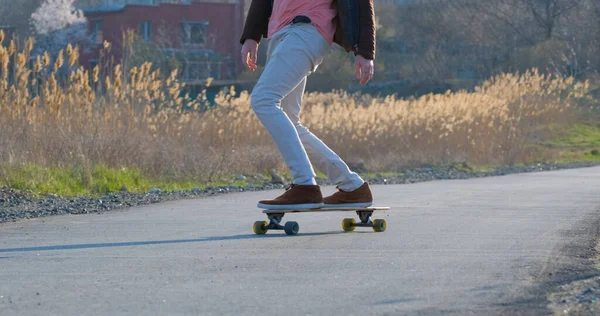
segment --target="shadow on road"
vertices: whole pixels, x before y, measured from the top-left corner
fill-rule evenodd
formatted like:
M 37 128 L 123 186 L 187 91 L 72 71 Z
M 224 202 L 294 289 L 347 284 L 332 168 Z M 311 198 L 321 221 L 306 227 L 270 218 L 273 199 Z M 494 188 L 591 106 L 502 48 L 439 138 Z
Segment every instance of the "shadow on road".
M 120 247 L 168 244 L 191 243 L 234 240 L 251 239 L 280 238 L 289 238 L 311 236 L 329 235 L 344 234 L 345 232 L 336 231 L 334 232 L 308 233 L 301 234 L 294 236 L 289 236 L 282 234 L 262 235 L 250 234 L 227 236 L 219 236 L 194 239 L 165 240 L 151 241 L 124 242 L 112 243 L 98 243 L 80 244 L 66 245 L 44 246 L 35 247 L 13 248 L 0 249 L 0 253 L 19 252 L 47 251 L 58 250 L 65 250 L 86 249 Z M 10 258 L 8 257 L 0 257 L 0 259 L 5 258 Z

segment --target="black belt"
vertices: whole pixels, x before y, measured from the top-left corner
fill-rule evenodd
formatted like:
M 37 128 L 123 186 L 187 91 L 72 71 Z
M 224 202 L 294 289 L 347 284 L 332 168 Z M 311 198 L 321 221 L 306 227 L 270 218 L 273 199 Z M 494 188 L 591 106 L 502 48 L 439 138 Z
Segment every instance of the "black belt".
M 296 16 L 291 22 L 292 24 L 305 23 L 311 23 L 311 19 L 309 17 L 305 16 Z

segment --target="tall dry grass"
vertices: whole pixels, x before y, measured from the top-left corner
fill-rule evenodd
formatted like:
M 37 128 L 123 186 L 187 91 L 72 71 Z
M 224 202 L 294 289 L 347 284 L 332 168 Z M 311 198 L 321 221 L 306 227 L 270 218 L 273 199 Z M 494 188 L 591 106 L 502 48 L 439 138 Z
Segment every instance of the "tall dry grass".
M 181 94 L 183 87 L 174 71 L 165 81 L 149 62 L 124 74 L 119 64 L 107 71 L 97 68 L 90 71 L 75 67 L 78 57 L 78 49 L 70 46 L 54 60 L 47 55 L 35 59 L 31 67 L 28 62 L 32 44 L 30 40 L 22 50 L 17 50 L 14 41 L 0 47 L 0 165 L 33 164 L 48 166 L 82 167 L 87 170 L 97 163 L 117 168 L 138 167 L 150 176 L 185 178 L 205 180 L 233 173 L 256 173 L 275 166 L 283 167 L 280 157 L 271 140 L 250 109 L 248 93 L 220 93 L 212 110 L 198 111 L 206 101 L 205 94 L 193 99 Z M 341 91 L 326 93 L 309 93 L 305 95 L 302 116 L 303 122 L 344 158 L 350 161 L 363 161 L 368 169 L 375 171 L 388 170 L 411 164 L 450 162 L 464 162 L 485 164 L 529 161 L 537 152 L 527 146 L 529 142 L 540 126 L 569 123 L 573 118 L 571 107 L 588 90 L 587 83 L 575 83 L 572 79 L 550 78 L 532 71 L 524 74 L 503 74 L 485 82 L 473 92 L 461 92 L 425 96 L 412 100 L 354 95 Z M 64 63 L 74 68 L 66 78 L 60 79 L 57 71 Z

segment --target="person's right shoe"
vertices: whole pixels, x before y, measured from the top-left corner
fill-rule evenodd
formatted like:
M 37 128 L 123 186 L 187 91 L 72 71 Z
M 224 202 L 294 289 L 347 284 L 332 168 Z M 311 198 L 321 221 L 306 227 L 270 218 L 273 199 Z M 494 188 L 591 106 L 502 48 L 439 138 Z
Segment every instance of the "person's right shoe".
M 362 186 L 355 190 L 350 192 L 343 191 L 338 188 L 338 192 L 337 192 L 330 196 L 324 198 L 324 208 L 333 208 L 342 207 L 340 208 L 354 207 L 358 208 L 369 207 L 373 204 L 373 197 L 369 185 L 366 181 Z

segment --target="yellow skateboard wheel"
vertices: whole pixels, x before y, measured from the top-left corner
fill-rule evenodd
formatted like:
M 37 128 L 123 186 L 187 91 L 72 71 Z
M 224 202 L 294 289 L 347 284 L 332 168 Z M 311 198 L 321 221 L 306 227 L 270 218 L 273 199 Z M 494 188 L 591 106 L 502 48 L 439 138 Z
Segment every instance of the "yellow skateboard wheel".
M 357 221 L 353 218 L 345 218 L 342 222 L 342 229 L 345 231 L 354 231 L 356 227 L 354 225 L 356 222 Z
M 253 230 L 255 234 L 257 234 L 261 235 L 262 234 L 266 234 L 268 230 L 267 228 L 264 228 L 269 224 L 265 221 L 257 221 L 254 223 Z
M 382 219 L 377 219 L 373 221 L 373 230 L 376 232 L 384 232 L 386 229 L 386 221 Z

